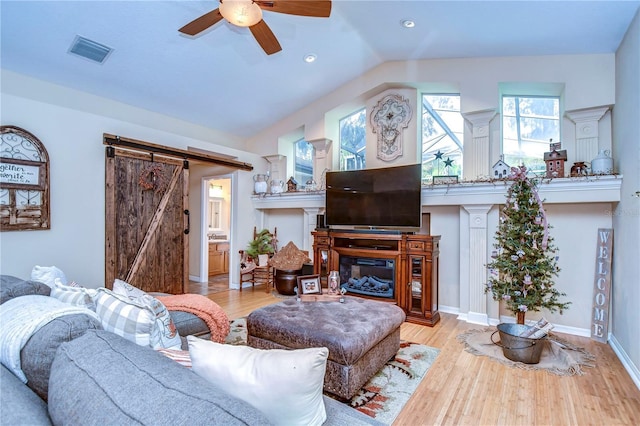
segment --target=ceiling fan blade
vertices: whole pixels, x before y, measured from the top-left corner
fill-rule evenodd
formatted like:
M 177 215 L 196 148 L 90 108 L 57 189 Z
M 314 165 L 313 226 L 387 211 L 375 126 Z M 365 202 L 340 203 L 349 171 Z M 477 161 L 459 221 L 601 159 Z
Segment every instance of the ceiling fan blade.
M 332 2 L 327 0 L 304 0 L 300 1 L 292 0 L 286 0 L 260 1 L 256 0 L 255 3 L 259 5 L 263 10 L 293 15 L 315 17 L 329 17 L 331 12 Z
M 212 11 L 203 15 L 189 23 L 179 29 L 179 32 L 192 36 L 197 34 L 203 31 L 217 23 L 224 18 L 221 15 L 218 8 Z
M 264 20 L 262 20 L 254 25 L 249 27 L 251 32 L 264 51 L 269 55 L 273 54 L 282 50 L 281 46 L 273 33 L 269 27 Z

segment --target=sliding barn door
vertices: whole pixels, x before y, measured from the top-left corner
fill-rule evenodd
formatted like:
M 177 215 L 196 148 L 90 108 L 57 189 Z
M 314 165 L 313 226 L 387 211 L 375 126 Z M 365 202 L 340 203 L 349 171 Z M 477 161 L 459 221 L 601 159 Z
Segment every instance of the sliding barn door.
M 188 200 L 188 165 L 186 161 L 170 159 L 150 154 L 121 150 L 111 147 L 106 147 L 106 262 L 105 283 L 110 289 L 115 278 L 121 279 L 148 292 L 184 293 L 188 280 L 188 233 L 189 223 Z

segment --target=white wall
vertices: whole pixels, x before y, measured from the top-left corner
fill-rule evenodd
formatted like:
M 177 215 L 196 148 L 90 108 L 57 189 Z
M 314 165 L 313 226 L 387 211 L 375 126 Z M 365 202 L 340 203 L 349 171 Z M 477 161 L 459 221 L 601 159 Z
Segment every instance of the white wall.
M 614 130 L 614 139 L 613 144 L 616 162 L 615 166 L 619 172 L 624 174 L 622 189 L 622 198 L 614 214 L 614 247 L 612 297 L 612 331 L 614 348 L 635 378 L 636 385 L 640 388 L 640 209 L 640 165 L 640 77 L 640 11 L 635 17 L 616 55 L 616 103 L 613 122 Z
M 264 161 L 260 156 L 160 129 L 173 119 L 102 99 L 64 88 L 3 71 L 2 76 L 1 121 L 3 125 L 13 125 L 26 129 L 40 139 L 47 149 L 50 159 L 51 217 L 51 229 L 40 231 L 16 231 L 0 233 L 0 273 L 28 278 L 34 265 L 56 265 L 65 272 L 68 278 L 88 287 L 104 287 L 105 261 L 105 216 L 104 186 L 105 180 L 103 132 L 183 149 L 189 146 L 235 156 L 241 161 L 261 165 Z M 250 198 L 253 188 L 252 172 L 238 172 L 235 202 L 236 211 L 245 212 L 252 210 Z M 237 220 L 233 223 L 236 242 L 232 242 L 232 249 L 236 251 L 251 237 L 255 219 L 250 215 L 244 215 L 242 220 Z M 127 121 L 84 111 L 99 110 L 105 105 L 127 111 Z M 90 101 L 83 109 L 74 109 L 48 102 L 59 96 L 62 104 L 73 98 Z M 183 121 L 174 127 L 190 134 L 207 134 Z M 190 210 L 200 214 L 200 192 L 190 200 Z M 201 252 L 191 244 L 191 256 L 198 258 Z M 192 220 L 194 233 L 199 232 L 199 220 Z M 39 94 L 47 102 L 32 99 Z M 232 254 L 232 264 L 237 261 L 237 255 Z M 33 93 L 33 86 L 38 86 L 39 93 Z M 135 120 L 147 125 L 134 124 Z M 16 95 L 23 92 L 25 96 Z
M 556 83 L 565 83 L 565 109 L 570 110 L 613 104 L 615 91 L 615 58 L 613 54 L 569 55 L 521 57 L 469 58 L 397 62 L 387 62 L 360 76 L 251 138 L 247 142 L 247 150 L 265 155 L 277 153 L 277 141 L 280 136 L 300 127 L 300 122 L 312 127 L 327 114 L 335 118 L 334 110 L 340 111 L 341 117 L 352 111 L 345 111 L 344 105 L 366 105 L 366 100 L 388 88 L 388 82 L 393 82 L 396 87 L 403 85 L 409 87 L 449 90 L 456 86 L 461 96 L 461 108 L 463 113 L 479 111 L 499 107 L 498 85 L 505 82 Z M 328 131 L 325 137 L 334 140 L 334 149 L 339 142 L 336 137 L 337 133 Z M 326 127 L 331 123 L 326 121 Z
M 455 311 L 459 309 L 460 305 L 460 273 L 459 269 L 460 247 L 459 206 L 423 206 L 423 212 L 430 212 L 430 235 L 441 235 L 440 245 L 439 264 L 439 303 L 442 309 L 450 311 Z

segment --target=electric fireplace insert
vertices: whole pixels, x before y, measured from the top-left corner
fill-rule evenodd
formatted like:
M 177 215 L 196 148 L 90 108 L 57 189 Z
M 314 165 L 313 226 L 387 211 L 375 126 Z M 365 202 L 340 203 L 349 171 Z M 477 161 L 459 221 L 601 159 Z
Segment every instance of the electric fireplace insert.
M 339 266 L 340 286 L 349 292 L 368 296 L 390 299 L 394 299 L 395 295 L 395 260 L 382 258 L 354 257 L 352 256 L 340 255 L 339 260 Z

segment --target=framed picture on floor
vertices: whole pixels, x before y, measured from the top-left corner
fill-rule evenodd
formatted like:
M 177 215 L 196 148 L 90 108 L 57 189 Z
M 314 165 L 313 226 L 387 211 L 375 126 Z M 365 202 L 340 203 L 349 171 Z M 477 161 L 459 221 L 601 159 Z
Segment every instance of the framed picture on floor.
M 317 273 L 316 275 L 309 275 L 301 276 L 297 277 L 298 289 L 298 294 L 322 294 L 322 290 L 320 282 L 320 277 Z

